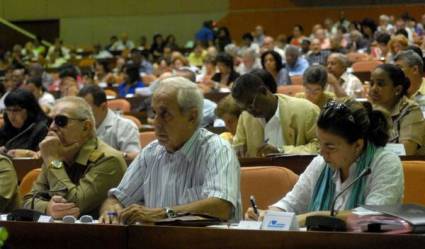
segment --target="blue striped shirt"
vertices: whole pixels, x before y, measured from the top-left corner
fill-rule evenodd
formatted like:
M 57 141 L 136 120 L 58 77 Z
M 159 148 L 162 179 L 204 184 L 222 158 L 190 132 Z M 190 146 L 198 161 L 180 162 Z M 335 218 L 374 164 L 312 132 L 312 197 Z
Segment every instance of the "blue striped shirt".
M 239 162 L 231 146 L 217 135 L 200 127 L 192 136 L 179 150 L 173 153 L 167 152 L 164 146 L 160 145 L 157 140 L 151 143 L 143 149 L 137 158 L 132 162 L 118 187 L 110 190 L 109 194 L 114 196 L 125 206 L 137 203 L 152 208 L 181 205 L 213 197 L 227 201 L 233 205 L 232 221 L 237 221 L 242 217 L 240 187 L 240 169 Z

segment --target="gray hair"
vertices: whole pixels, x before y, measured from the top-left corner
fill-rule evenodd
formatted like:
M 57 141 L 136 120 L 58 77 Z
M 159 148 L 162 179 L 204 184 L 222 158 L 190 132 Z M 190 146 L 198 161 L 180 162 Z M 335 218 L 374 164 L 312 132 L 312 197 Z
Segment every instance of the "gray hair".
M 303 75 L 303 78 L 304 84 L 318 84 L 323 88 L 325 88 L 327 81 L 327 71 L 325 67 L 321 65 L 313 65 L 306 69 L 306 70 Z
M 336 58 L 345 68 L 349 67 L 351 63 L 350 62 L 348 58 L 345 54 L 339 53 L 333 53 L 329 56 L 332 56 Z
M 404 51 L 398 52 L 394 58 L 394 61 L 397 61 L 402 60 L 407 63 L 409 67 L 418 66 L 419 73 L 422 74 L 423 72 L 424 63 L 422 58 L 415 52 L 411 50 L 406 50 Z
M 285 50 L 285 54 L 288 53 L 293 54 L 298 56 L 300 55 L 300 51 L 299 48 L 293 45 L 288 45 Z
M 242 57 L 247 56 L 255 60 L 258 56 L 255 50 L 251 48 L 249 48 L 244 50 L 243 50 L 241 54 Z
M 93 128 L 92 133 L 94 137 L 96 133 L 96 128 L 94 115 L 90 106 L 83 98 L 74 96 L 67 96 L 62 98 L 61 98 L 56 101 L 55 106 L 56 106 L 63 103 L 69 103 L 73 105 L 75 107 L 72 109 L 74 116 L 75 114 L 76 118 L 87 120 L 91 123 Z
M 160 81 L 157 88 L 155 89 L 154 94 L 159 91 L 163 89 L 173 89 L 176 91 L 177 101 L 179 107 L 182 112 L 186 112 L 194 108 L 196 109 L 198 113 L 197 124 L 200 125 L 203 117 L 203 105 L 204 103 L 203 96 L 197 85 L 184 77 L 177 76 L 175 77 L 170 77 Z

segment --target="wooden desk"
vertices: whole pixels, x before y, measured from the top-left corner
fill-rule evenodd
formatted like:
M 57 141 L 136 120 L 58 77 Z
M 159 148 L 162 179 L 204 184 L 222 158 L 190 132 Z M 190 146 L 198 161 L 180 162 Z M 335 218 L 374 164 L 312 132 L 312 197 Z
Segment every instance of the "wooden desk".
M 302 173 L 311 161 L 316 155 L 295 155 L 293 156 L 270 157 L 260 158 L 240 158 L 239 160 L 242 167 L 265 166 L 282 166 L 292 170 L 292 171 L 298 175 Z
M 414 248 L 421 248 L 425 243 L 425 235 L 390 235 L 366 233 L 305 232 L 287 232 L 222 229 L 185 227 L 147 226 L 86 225 L 82 224 L 39 223 L 4 221 L 0 221 L 0 226 L 6 227 L 9 233 L 7 244 L 10 248 L 53 249 L 63 248 L 92 249 L 102 248 L 159 249 L 185 249 L 189 248 L 204 249 L 254 249 L 262 248 L 269 249 L 334 248 L 358 249 L 377 248 L 401 248 L 405 249 Z
M 104 249 L 108 248 L 112 249 L 123 248 L 127 248 L 127 226 L 103 225 L 68 224 L 50 223 L 49 224 L 43 223 L 20 222 L 6 221 L 0 221 L 0 226 L 6 227 L 9 233 L 9 238 L 6 244 L 13 249 L 65 249 L 91 249 L 100 248 Z
M 130 226 L 128 233 L 128 248 L 134 249 L 138 248 L 149 249 L 185 249 L 189 248 L 204 249 L 241 249 L 276 248 L 291 249 L 314 248 L 342 248 L 346 249 L 389 248 L 419 248 L 425 245 L 425 236 L 419 235 L 390 235 L 366 233 L 343 233 L 321 232 L 284 232 L 223 229 L 201 228 L 175 227 L 145 226 Z
M 40 159 L 12 159 L 12 161 L 16 171 L 18 179 L 18 182 L 21 182 L 22 178 L 30 171 L 33 169 L 42 167 L 41 166 L 43 161 Z

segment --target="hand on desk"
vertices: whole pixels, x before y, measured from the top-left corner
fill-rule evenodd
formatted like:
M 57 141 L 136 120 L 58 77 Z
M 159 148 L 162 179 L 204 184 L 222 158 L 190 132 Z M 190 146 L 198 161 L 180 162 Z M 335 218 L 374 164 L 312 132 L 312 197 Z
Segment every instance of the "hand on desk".
M 275 146 L 265 143 L 257 149 L 257 156 L 260 157 L 264 157 L 268 155 L 268 154 L 279 153 L 279 151 Z
M 144 206 L 136 204 L 133 204 L 123 210 L 122 211 L 119 215 L 119 219 L 120 223 L 129 225 L 134 224 L 138 222 L 143 223 L 152 223 L 157 220 L 161 219 L 166 218 L 166 214 L 164 209 L 162 208 L 147 208 Z
M 64 198 L 62 196 L 54 195 L 49 202 L 46 211 L 46 213 L 56 219 L 61 218 L 62 218 L 67 215 L 71 215 L 72 216 L 77 217 L 80 215 L 80 211 L 78 207 L 74 204 L 76 203 L 69 202 Z
M 120 214 L 124 208 L 118 200 L 114 198 L 108 198 L 103 204 L 100 212 L 99 223 L 108 224 L 119 224 L 119 216 Z

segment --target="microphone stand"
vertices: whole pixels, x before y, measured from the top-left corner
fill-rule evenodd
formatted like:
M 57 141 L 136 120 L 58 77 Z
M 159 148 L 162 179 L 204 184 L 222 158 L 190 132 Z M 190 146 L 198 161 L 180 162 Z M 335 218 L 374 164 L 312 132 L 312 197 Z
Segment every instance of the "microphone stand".
M 336 200 L 345 192 L 355 183 L 365 176 L 371 174 L 371 168 L 366 168 L 361 172 L 359 176 L 354 179 L 353 181 L 337 194 L 333 200 L 331 205 L 330 216 L 320 215 L 316 215 L 310 216 L 306 218 L 306 224 L 307 230 L 318 231 L 346 231 L 346 225 L 345 221 L 341 219 L 336 217 L 336 213 L 335 208 Z

